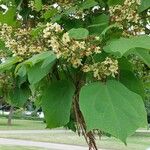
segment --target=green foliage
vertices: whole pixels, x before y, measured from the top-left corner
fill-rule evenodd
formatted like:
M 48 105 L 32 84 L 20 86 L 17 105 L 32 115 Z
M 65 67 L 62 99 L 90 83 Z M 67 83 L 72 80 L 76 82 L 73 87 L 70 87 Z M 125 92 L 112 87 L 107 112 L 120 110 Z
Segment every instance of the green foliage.
M 34 66 L 35 64 L 40 62 L 48 58 L 52 61 L 56 59 L 56 57 L 53 53 L 49 52 L 43 52 L 43 53 L 35 55 L 32 55 L 34 56 L 23 62 L 24 65 Z
M 42 8 L 42 0 L 34 0 L 35 3 L 35 7 L 36 11 L 40 11 Z
M 53 63 L 50 64 L 43 68 L 42 69 L 41 63 L 39 63 L 33 66 L 34 67 L 29 68 L 27 72 L 28 76 L 28 81 L 29 79 L 30 84 L 34 84 L 38 82 L 47 75 L 50 71 L 53 65 Z M 38 71 L 38 75 L 37 73 Z
M 15 26 L 16 24 L 16 19 L 15 21 L 16 13 L 16 7 L 12 7 L 4 14 L 0 12 L 0 22 L 3 23 L 7 23 L 8 25 Z
M 115 5 L 119 4 L 123 4 L 124 0 L 108 0 L 108 5 L 112 6 Z
M 5 4 L 8 8 L 7 12 L 1 7 L 0 15 L 0 94 L 4 99 L 8 98 L 10 104 L 19 107 L 23 107 L 27 100 L 34 97 L 38 107 L 42 106 L 48 128 L 52 128 L 64 126 L 75 131 L 82 132 L 86 138 L 91 149 L 97 150 L 93 139 L 94 133 L 94 129 L 108 133 L 126 143 L 126 138 L 132 134 L 136 129 L 147 125 L 146 120 L 146 114 L 142 100 L 149 99 L 150 80 L 149 76 L 150 58 L 150 41 L 149 32 L 147 26 L 149 22 L 148 9 L 150 6 L 149 0 L 142 0 L 140 5 L 137 1 L 130 3 L 126 0 L 70 0 L 66 1 L 58 0 L 49 1 L 43 0 L 33 0 L 29 1 L 21 0 L 1 0 L 0 4 Z M 53 3 L 59 3 L 55 9 Z M 2 63 L 5 58 L 6 61 Z
M 85 123 L 86 121 L 88 131 L 92 130 L 93 129 L 99 129 L 116 137 L 126 143 L 126 140 L 127 136 L 132 135 L 135 130 L 136 129 L 141 126 L 145 126 L 147 121 L 146 116 L 140 115 L 142 114 L 146 114 L 142 100 L 142 98 L 138 95 L 132 92 L 120 83 L 117 81 L 111 80 L 106 83 L 97 82 L 86 85 L 87 86 L 82 87 L 80 95 L 80 104 L 81 110 L 85 118 Z M 131 123 L 134 122 L 134 124 Z
M 141 95 L 141 96 L 143 99 L 145 95 L 144 92 L 144 87 L 142 81 L 137 78 L 133 72 L 126 70 L 120 70 L 120 79 L 119 79 L 121 83 L 125 85 L 127 88 L 136 93 L 140 95 Z
M 36 72 L 35 74 L 34 70 L 38 71 L 36 70 L 37 68 L 39 72 L 40 70 L 42 74 L 42 75 L 46 74 L 47 70 L 48 72 L 48 68 L 49 66 L 49 70 L 52 66 L 52 65 L 54 62 L 56 58 L 56 57 L 53 53 L 47 52 L 43 52 L 43 53 L 35 55 L 22 63 L 18 65 L 17 66 L 15 71 L 16 73 L 16 75 L 24 76 L 27 72 L 28 74 L 28 70 L 30 73 L 32 69 L 30 68 L 33 68 L 32 74 L 33 73 L 35 76 Z M 28 77 L 32 80 L 31 78 L 35 78 L 29 73 L 30 74 L 29 76 L 31 77 Z M 37 80 L 39 81 L 41 80 L 39 79 Z M 43 69 L 46 68 L 45 70 Z M 41 66 L 41 70 L 40 68 Z M 39 78 L 38 76 L 37 78 Z M 40 78 L 42 78 L 41 76 Z M 38 79 L 34 79 L 36 80 Z
M 149 67 L 150 67 L 150 51 L 148 50 L 143 49 L 139 48 L 136 48 L 136 49 L 131 52 L 131 53 L 136 55 L 137 56 Z
M 149 49 L 150 45 L 150 37 L 148 36 L 142 35 L 144 36 L 140 36 L 129 38 L 124 38 L 116 39 L 112 41 L 109 42 L 104 48 L 105 51 L 109 53 L 111 53 L 119 57 L 123 56 L 126 53 L 130 50 L 136 48 L 138 48 Z
M 65 125 L 69 122 L 71 107 L 73 96 L 75 91 L 74 87 L 71 82 L 66 80 L 61 80 L 63 81 L 59 81 L 51 83 L 44 91 L 42 95 L 42 108 L 44 112 L 46 121 L 47 123 L 47 127 L 49 128 L 53 128 L 60 127 Z
M 3 72 L 12 68 L 13 65 L 19 62 L 21 62 L 22 59 L 19 57 L 10 57 L 12 58 L 8 58 L 5 62 L 0 64 L 0 72 Z
M 51 9 L 47 10 L 43 15 L 43 18 L 47 19 L 46 20 L 53 17 L 57 12 L 57 10 L 55 9 Z
M 81 4 L 80 8 L 83 9 L 88 9 L 92 7 L 93 7 L 98 4 L 95 0 L 86 0 Z
M 88 30 L 84 28 L 81 28 L 75 29 L 74 28 L 68 31 L 70 37 L 74 39 L 77 39 L 78 40 L 87 38 L 89 34 L 89 31 Z
M 150 1 L 148 0 L 141 0 L 141 5 L 139 7 L 139 12 L 142 12 L 149 8 L 150 8 Z
M 28 86 L 20 86 L 22 87 L 17 87 L 13 89 L 12 88 L 9 92 L 8 100 L 9 98 L 9 103 L 14 106 L 21 107 L 23 107 L 26 102 L 29 98 L 31 94 L 30 89 L 29 90 Z
M 100 34 L 109 24 L 109 16 L 104 14 L 98 16 L 92 17 L 92 23 L 90 23 L 90 26 L 89 24 L 88 28 L 91 34 L 93 34 L 100 35 Z

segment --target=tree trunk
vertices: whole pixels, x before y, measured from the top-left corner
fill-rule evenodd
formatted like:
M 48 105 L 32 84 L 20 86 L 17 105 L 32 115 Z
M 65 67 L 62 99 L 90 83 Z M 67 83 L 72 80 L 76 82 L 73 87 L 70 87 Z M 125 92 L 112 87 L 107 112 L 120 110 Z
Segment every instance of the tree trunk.
M 13 106 L 11 106 L 10 109 L 10 113 L 9 113 L 7 125 L 10 126 L 12 125 L 12 121 L 13 111 Z

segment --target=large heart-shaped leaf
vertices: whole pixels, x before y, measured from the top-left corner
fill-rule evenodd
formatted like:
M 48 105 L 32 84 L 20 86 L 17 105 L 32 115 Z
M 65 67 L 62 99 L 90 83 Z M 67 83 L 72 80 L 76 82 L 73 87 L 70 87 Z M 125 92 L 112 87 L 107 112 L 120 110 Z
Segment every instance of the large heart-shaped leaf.
M 50 71 L 54 63 L 53 62 L 47 66 L 43 68 L 41 65 L 41 63 L 39 63 L 28 69 L 27 76 L 28 74 L 28 79 L 31 85 L 32 84 L 36 84 L 38 82 L 47 75 Z
M 81 89 L 80 98 L 80 108 L 83 114 L 87 126 L 87 130 L 89 131 L 93 129 L 99 129 L 116 137 L 125 142 L 126 142 L 127 135 L 128 136 L 134 133 L 137 128 L 147 125 L 147 121 L 145 108 L 141 97 L 135 93 L 134 93 L 125 87 L 124 85 L 117 81 L 113 80 L 109 80 L 107 83 L 103 83 L 99 82 L 92 83 L 85 86 Z
M 49 52 L 45 52 L 37 55 L 35 55 L 31 58 L 22 63 L 17 66 L 15 71 L 17 75 L 21 76 L 25 76 L 26 74 L 28 75 L 28 79 L 30 83 L 30 84 L 34 84 L 38 82 L 48 74 L 52 67 L 55 62 L 56 58 L 57 57 L 53 54 Z
M 142 35 L 144 36 L 140 36 L 129 38 L 122 38 L 111 41 L 104 47 L 104 50 L 109 53 L 111 53 L 117 56 L 121 57 L 127 52 L 132 49 L 137 48 L 142 48 L 146 50 L 150 49 L 150 37 L 146 35 Z
M 119 78 L 120 82 L 126 86 L 127 88 L 136 93 L 140 95 L 141 95 L 141 96 L 143 99 L 145 95 L 144 92 L 145 94 L 144 90 L 144 86 L 142 82 L 139 78 L 136 77 L 134 73 L 128 70 L 120 70 L 120 73 Z
M 46 52 L 45 52 L 38 54 L 34 55 L 30 58 L 27 60 L 23 62 L 23 64 L 32 66 L 35 65 L 35 64 L 40 62 L 48 58 L 53 61 L 54 60 L 56 59 L 55 53 L 54 55 L 52 52 L 48 51 Z
M 48 88 L 47 86 L 44 92 L 42 98 L 42 108 L 44 112 L 47 125 L 48 128 L 53 128 L 60 127 L 65 125 L 69 122 L 70 116 L 71 106 L 75 89 L 72 83 L 66 80 L 61 80 L 63 81 L 58 81 L 51 84 L 50 85 Z

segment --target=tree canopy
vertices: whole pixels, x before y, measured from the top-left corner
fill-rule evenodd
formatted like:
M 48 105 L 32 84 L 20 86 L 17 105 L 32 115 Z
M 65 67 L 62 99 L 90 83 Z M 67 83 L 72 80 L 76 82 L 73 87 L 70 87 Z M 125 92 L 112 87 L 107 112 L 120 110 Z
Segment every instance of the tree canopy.
M 145 98 L 145 83 L 142 77 L 136 72 L 138 61 L 149 70 L 150 64 L 150 24 L 149 20 L 150 14 L 149 10 L 150 4 L 150 0 L 53 0 L 49 1 L 43 0 L 0 0 L 0 56 L 1 60 L 0 69 L 0 95 L 8 101 L 12 106 L 23 107 L 28 99 L 34 98 L 42 108 L 44 112 L 47 125 L 48 128 L 54 128 L 64 126 L 83 135 L 88 143 L 90 149 L 97 149 L 94 138 L 95 129 L 99 133 L 107 133 L 117 138 L 126 143 L 126 138 L 135 132 L 139 127 L 143 127 L 147 125 L 146 113 L 143 100 Z M 146 86 L 148 90 L 149 86 Z

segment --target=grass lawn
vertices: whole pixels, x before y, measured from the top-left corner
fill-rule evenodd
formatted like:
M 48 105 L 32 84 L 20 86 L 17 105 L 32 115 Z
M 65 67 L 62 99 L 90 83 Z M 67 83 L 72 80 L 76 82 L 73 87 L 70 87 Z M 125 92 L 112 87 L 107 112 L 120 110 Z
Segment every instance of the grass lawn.
M 10 126 L 7 126 L 7 119 L 5 118 L 0 118 L 0 130 L 41 130 L 45 129 L 46 126 L 44 122 L 43 121 L 39 121 L 25 120 L 12 120 L 12 124 L 14 125 Z
M 5 138 L 20 139 L 36 141 L 50 142 L 55 143 L 62 143 L 74 145 L 86 145 L 85 141 L 83 137 L 79 137 L 77 134 L 70 132 L 62 133 L 56 132 L 58 133 L 42 133 L 18 134 L 19 133 L 11 134 L 0 134 L 0 137 Z M 101 148 L 113 150 L 145 150 L 149 147 L 150 149 L 150 134 L 146 133 L 147 134 L 140 133 L 142 134 L 137 133 L 136 134 L 128 138 L 127 143 L 128 145 L 126 146 L 121 142 L 118 140 L 114 138 L 109 138 L 105 136 L 102 137 L 101 140 L 97 140 L 97 143 L 100 149 Z M 0 130 L 10 130 L 29 129 L 33 129 L 37 130 L 39 129 L 41 130 L 45 128 L 45 124 L 42 122 L 37 121 L 33 121 L 15 120 L 14 122 L 14 126 L 10 127 L 5 127 L 6 119 L 0 119 Z M 25 149 L 21 149 L 19 150 L 23 150 Z
M 13 146 L 0 146 L 0 150 L 41 150 L 41 148 L 27 147 Z M 42 147 L 42 150 L 46 150 L 48 149 L 43 149 Z M 48 150 L 50 150 L 49 148 Z
M 41 133 L 39 134 L 26 134 L 22 135 L 16 134 L 1 134 L 0 137 L 18 139 L 22 139 L 35 141 L 39 141 L 57 143 L 62 143 L 76 145 L 81 145 L 85 146 L 86 145 L 85 141 L 83 137 L 78 137 L 76 134 L 72 133 Z M 146 148 L 150 147 L 150 135 L 136 134 L 133 136 L 129 137 L 127 141 L 128 145 L 126 146 L 121 142 L 118 140 L 114 138 L 109 138 L 104 136 L 100 139 L 102 140 L 97 140 L 97 143 L 100 148 L 110 149 L 115 150 L 146 150 Z

